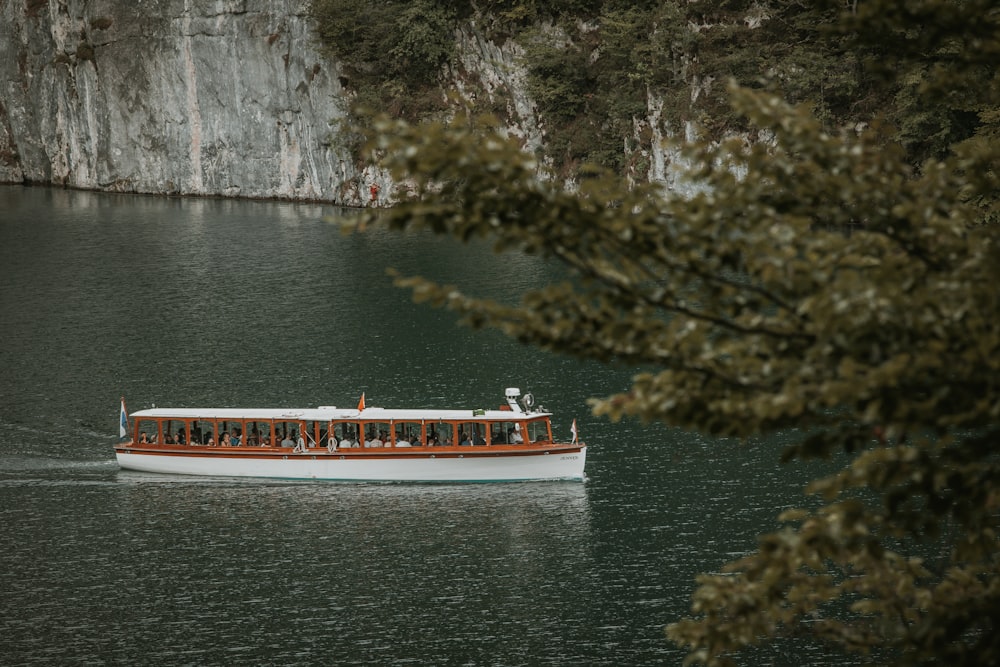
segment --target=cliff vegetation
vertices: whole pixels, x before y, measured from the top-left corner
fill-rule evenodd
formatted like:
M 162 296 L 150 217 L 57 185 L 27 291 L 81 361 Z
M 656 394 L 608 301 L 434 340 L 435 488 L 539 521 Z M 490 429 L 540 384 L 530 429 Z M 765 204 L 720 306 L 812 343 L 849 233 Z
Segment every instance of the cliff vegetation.
M 855 32 L 836 29 L 840 15 L 858 15 L 858 1 L 828 0 L 806 3 L 783 0 L 565 0 L 543 3 L 526 0 L 488 0 L 475 4 L 449 0 L 393 0 L 376 4 L 345 0 L 314 0 L 313 9 L 323 42 L 344 67 L 343 85 L 354 96 L 355 108 L 381 111 L 410 121 L 438 116 L 457 102 L 449 99 L 443 81 L 476 77 L 463 70 L 455 51 L 455 33 L 459 26 L 470 26 L 495 43 L 514 42 L 521 50 L 528 75 L 527 86 L 545 134 L 544 153 L 563 175 L 572 175 L 585 163 L 642 174 L 647 165 L 639 164 L 655 139 L 649 123 L 651 99 L 663 107 L 657 116 L 671 133 L 693 124 L 701 135 L 718 138 L 751 129 L 729 105 L 725 86 L 730 80 L 746 88 L 777 94 L 791 103 L 804 105 L 828 129 L 880 119 L 906 149 L 912 164 L 943 155 L 949 147 L 984 130 L 984 109 L 980 92 L 937 97 L 930 106 L 921 91 L 933 82 L 935 63 L 943 54 L 910 49 L 934 30 L 903 32 L 891 29 L 889 16 L 883 18 L 881 41 L 858 41 Z M 494 113 L 502 123 L 517 123 L 509 114 L 513 106 L 494 99 L 469 111 Z M 904 51 L 909 54 L 904 61 L 893 56 Z M 963 47 L 953 41 L 945 49 Z M 983 68 L 984 82 L 991 74 Z

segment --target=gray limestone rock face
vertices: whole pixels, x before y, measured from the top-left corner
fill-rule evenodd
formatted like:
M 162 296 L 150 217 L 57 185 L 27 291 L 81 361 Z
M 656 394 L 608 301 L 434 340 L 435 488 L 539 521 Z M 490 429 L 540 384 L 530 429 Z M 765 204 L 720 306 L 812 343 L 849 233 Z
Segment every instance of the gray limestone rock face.
M 0 183 L 38 182 L 109 191 L 322 200 L 346 204 L 362 203 L 357 173 L 347 148 L 336 144 L 336 125 L 346 112 L 335 64 L 321 55 L 303 0 L 61 0 L 18 2 L 8 0 L 2 4 L 0 41 Z

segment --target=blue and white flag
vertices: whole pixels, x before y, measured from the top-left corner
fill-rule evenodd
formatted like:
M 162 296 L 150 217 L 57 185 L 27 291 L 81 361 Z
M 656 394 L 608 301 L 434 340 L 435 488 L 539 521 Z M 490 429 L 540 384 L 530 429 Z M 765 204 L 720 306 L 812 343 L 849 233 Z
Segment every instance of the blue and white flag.
M 572 440 L 572 444 L 578 444 L 578 437 L 577 424 L 576 419 L 574 419 L 571 426 Z
M 121 401 L 120 414 L 120 431 L 119 435 L 122 438 L 126 437 L 128 430 L 128 417 L 125 406 L 124 397 Z

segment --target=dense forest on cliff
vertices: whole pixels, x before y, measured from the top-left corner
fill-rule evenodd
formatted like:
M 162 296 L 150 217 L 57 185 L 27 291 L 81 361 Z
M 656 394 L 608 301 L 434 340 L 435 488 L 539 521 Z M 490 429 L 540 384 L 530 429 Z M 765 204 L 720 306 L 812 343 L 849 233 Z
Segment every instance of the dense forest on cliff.
M 441 84 L 447 72 L 452 78 L 466 76 L 455 57 L 455 29 L 469 26 L 493 42 L 515 41 L 523 50 L 529 90 L 546 136 L 544 153 L 566 175 L 584 163 L 593 163 L 619 171 L 628 166 L 642 174 L 641 157 L 653 138 L 647 123 L 651 99 L 662 105 L 661 119 L 675 133 L 692 123 L 702 135 L 718 137 L 746 130 L 745 120 L 731 110 L 726 93 L 727 82 L 775 93 L 792 103 L 806 105 L 828 129 L 880 119 L 910 154 L 913 165 L 944 154 L 950 146 L 997 127 L 984 128 L 981 97 L 976 90 L 938 98 L 932 107 L 918 91 L 932 82 L 938 52 L 900 60 L 893 54 L 915 50 L 899 48 L 901 42 L 914 43 L 930 35 L 892 30 L 889 16 L 885 27 L 876 26 L 880 39 L 863 41 L 837 28 L 839 16 L 857 11 L 858 0 L 821 0 L 809 3 L 760 0 L 559 0 L 543 3 L 530 0 L 487 0 L 476 4 L 450 0 L 391 0 L 381 3 L 362 3 L 355 0 L 315 0 L 313 7 L 323 41 L 343 66 L 345 88 L 353 94 L 357 106 L 412 120 L 440 115 L 451 102 Z M 495 96 L 482 95 L 473 111 L 491 113 L 508 122 L 511 106 Z M 945 27 L 926 26 L 926 34 Z

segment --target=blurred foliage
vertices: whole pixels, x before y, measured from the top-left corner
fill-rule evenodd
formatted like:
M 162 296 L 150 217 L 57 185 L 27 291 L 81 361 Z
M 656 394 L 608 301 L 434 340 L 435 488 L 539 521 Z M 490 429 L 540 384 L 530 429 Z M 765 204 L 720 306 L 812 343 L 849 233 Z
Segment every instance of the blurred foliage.
M 416 125 L 384 118 L 371 148 L 401 186 L 398 206 L 366 216 L 362 224 L 386 224 L 395 229 L 423 228 L 464 238 L 492 237 L 498 250 L 514 249 L 558 259 L 573 271 L 574 281 L 528 291 L 518 306 L 499 305 L 417 277 L 397 277 L 416 299 L 456 310 L 471 327 L 496 327 L 520 341 L 561 353 L 644 368 L 626 392 L 593 401 L 594 412 L 616 419 L 632 416 L 723 436 L 749 437 L 790 428 L 805 435 L 780 455 L 785 461 L 842 455 L 846 466 L 808 486 L 821 505 L 782 512 L 776 532 L 762 536 L 756 551 L 698 580 L 690 616 L 667 627 L 668 638 L 689 650 L 688 662 L 722 666 L 747 647 L 783 638 L 808 637 L 875 664 L 983 665 L 1000 663 L 1000 251 L 1000 226 L 994 222 L 1000 180 L 996 109 L 1000 102 L 1000 10 L 988 0 L 863 0 L 829 37 L 856 55 L 888 48 L 894 54 L 865 76 L 923 112 L 918 127 L 938 129 L 916 153 L 911 127 L 890 119 L 836 129 L 816 102 L 792 104 L 767 85 L 729 86 L 730 115 L 771 142 L 701 141 L 685 146 L 702 192 L 683 201 L 650 184 L 629 187 L 612 171 L 582 165 L 578 187 L 571 192 L 492 122 L 466 118 Z M 619 7 L 619 53 L 624 53 L 633 10 Z M 690 5 L 742 12 L 761 5 L 747 2 L 698 2 Z M 550 67 L 561 68 L 578 56 L 553 54 Z M 807 9 L 789 4 L 789 21 Z

